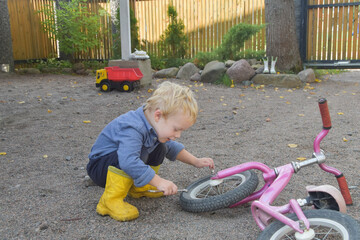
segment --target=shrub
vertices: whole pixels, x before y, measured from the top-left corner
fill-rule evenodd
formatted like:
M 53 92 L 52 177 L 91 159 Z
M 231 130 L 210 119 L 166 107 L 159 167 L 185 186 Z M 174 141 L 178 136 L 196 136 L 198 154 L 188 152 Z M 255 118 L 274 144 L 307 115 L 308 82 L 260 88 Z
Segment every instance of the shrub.
M 241 55 L 241 50 L 244 46 L 245 42 L 264 27 L 266 25 L 254 25 L 250 24 L 240 23 L 231 28 L 224 36 L 221 44 L 216 50 L 219 56 L 222 60 L 226 60 L 230 59 L 234 60 L 238 60 Z
M 50 34 L 51 37 L 59 41 L 60 50 L 69 56 L 73 61 L 73 55 L 77 52 L 87 52 L 92 48 L 99 45 L 98 36 L 102 34 L 101 29 L 105 29 L 102 25 L 100 19 L 102 15 L 106 14 L 105 10 L 100 10 L 98 14 L 92 13 L 88 8 L 87 0 L 70 0 L 68 1 L 59 1 L 59 8 L 55 10 L 52 5 L 47 5 L 41 10 L 37 12 L 43 12 L 46 17 L 41 21 L 43 29 Z
M 159 70 L 165 68 L 165 64 L 164 61 L 155 55 L 150 53 L 148 53 L 149 56 L 151 60 L 151 67 L 152 69 Z
M 184 32 L 185 27 L 182 20 L 177 18 L 178 15 L 175 7 L 170 4 L 168 7 L 167 14 L 169 18 L 169 24 L 167 28 L 164 33 L 160 36 L 160 40 L 159 45 L 161 51 L 164 58 L 172 59 L 179 58 L 184 58 L 186 54 L 188 39 Z
M 59 60 L 55 58 L 48 58 L 50 59 L 42 60 L 36 60 L 35 63 L 37 69 L 41 70 L 45 68 L 56 68 L 60 69 L 67 68 L 71 68 L 72 66 L 73 65 L 69 62 L 71 61 L 63 60 Z
M 244 51 L 240 50 L 244 47 L 244 43 L 265 26 L 266 25 L 253 25 L 242 23 L 240 23 L 229 30 L 224 36 L 221 45 L 212 52 L 200 52 L 195 56 L 194 60 L 194 64 L 200 68 L 204 68 L 207 63 L 216 60 L 221 61 L 225 61 L 230 59 L 235 61 L 244 58 L 252 58 L 261 59 L 265 54 L 264 50 L 259 51 L 255 51 L 248 49 Z
M 221 60 L 216 52 L 199 52 L 195 57 L 193 63 L 200 68 L 203 69 L 207 63 L 216 60 Z

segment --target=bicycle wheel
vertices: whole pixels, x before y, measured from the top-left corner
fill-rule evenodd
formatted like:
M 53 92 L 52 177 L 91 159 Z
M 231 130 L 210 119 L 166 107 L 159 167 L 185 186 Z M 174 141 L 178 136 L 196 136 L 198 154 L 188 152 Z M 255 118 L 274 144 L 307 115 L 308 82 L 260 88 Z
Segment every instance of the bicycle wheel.
M 180 204 L 182 208 L 186 211 L 193 212 L 202 212 L 211 211 L 227 207 L 238 202 L 248 196 L 255 191 L 258 184 L 258 178 L 254 171 L 247 171 L 224 178 L 223 182 L 214 187 L 210 185 L 211 180 L 209 179 L 213 176 L 208 176 L 198 180 L 194 182 L 187 187 L 188 192 L 183 192 L 180 196 Z
M 356 220 L 349 216 L 337 211 L 324 209 L 318 210 L 305 210 L 304 213 L 308 219 L 310 223 L 311 228 L 314 230 L 316 235 L 314 239 L 339 240 L 349 240 L 360 239 L 359 225 Z M 267 227 L 263 231 L 259 236 L 257 240 L 270 240 L 295 239 L 295 231 L 290 227 L 278 221 L 272 223 Z M 290 214 L 288 217 L 294 220 L 297 219 L 296 214 Z

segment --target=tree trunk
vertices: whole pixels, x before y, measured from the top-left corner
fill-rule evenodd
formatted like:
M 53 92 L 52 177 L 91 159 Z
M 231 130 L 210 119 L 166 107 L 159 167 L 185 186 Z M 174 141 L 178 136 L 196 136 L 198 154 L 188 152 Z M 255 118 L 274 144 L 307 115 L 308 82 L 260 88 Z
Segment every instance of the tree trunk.
M 0 0 L 0 44 L 0 65 L 5 64 L 9 65 L 9 71 L 13 72 L 14 70 L 14 63 L 13 56 L 12 41 L 11 34 L 10 23 L 7 0 Z
M 278 57 L 276 64 L 276 69 L 279 71 L 291 71 L 298 72 L 302 70 L 302 62 L 300 56 L 299 46 L 296 31 L 295 9 L 294 0 L 265 0 L 265 20 L 267 24 L 266 33 L 266 55 L 271 56 Z

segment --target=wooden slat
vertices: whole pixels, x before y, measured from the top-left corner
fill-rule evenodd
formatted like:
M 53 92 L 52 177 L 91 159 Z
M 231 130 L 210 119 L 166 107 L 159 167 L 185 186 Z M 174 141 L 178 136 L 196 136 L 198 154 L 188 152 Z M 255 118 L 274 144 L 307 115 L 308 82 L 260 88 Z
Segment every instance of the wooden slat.
M 359 33 L 359 20 L 360 22 L 358 11 L 359 13 L 359 7 L 357 6 L 355 7 L 354 8 L 354 19 L 353 38 L 352 44 L 353 44 L 352 58 L 354 59 L 359 58 L 359 50 L 358 50 L 360 45 L 358 45 Z
M 322 46 L 323 28 L 323 8 L 319 8 L 318 11 L 318 28 L 317 37 L 318 35 L 317 42 L 317 58 L 318 60 L 322 59 Z M 318 0 L 317 4 L 321 4 L 322 1 L 320 0 Z
M 360 50 L 359 52 L 360 46 L 360 36 L 359 38 L 360 34 L 359 32 L 360 30 L 359 31 L 360 25 L 360 17 L 358 14 L 357 19 L 357 29 L 358 30 L 354 31 L 354 35 L 355 37 L 355 32 L 357 33 L 356 36 L 357 40 L 357 44 L 356 48 L 357 50 L 356 59 L 359 59 L 360 57 Z M 358 12 L 360 12 L 360 6 L 357 6 Z
M 344 15 L 343 10 L 344 10 L 343 7 L 338 7 L 339 14 L 338 17 L 338 38 L 337 45 L 338 43 L 337 55 L 337 59 L 342 59 L 342 52 L 344 47 L 343 42 L 343 24 L 344 18 L 343 20 Z M 344 1 L 340 0 L 339 1 L 339 3 L 342 3 Z
M 333 19 L 333 8 L 329 8 L 328 11 L 328 24 L 329 22 L 328 28 L 328 32 L 327 49 L 327 56 L 326 60 L 331 60 L 332 58 L 332 52 L 333 46 L 332 48 L 333 42 L 333 36 L 334 38 L 333 31 L 334 22 Z M 329 3 L 333 0 L 328 0 L 328 4 Z
M 307 38 L 307 56 L 309 60 L 313 60 L 312 55 L 311 49 L 312 51 L 313 37 L 314 34 L 313 29 L 313 23 L 314 13 L 314 9 L 309 9 L 308 14 L 308 21 Z
M 346 8 L 346 13 L 345 17 L 347 17 L 348 22 L 347 24 L 348 28 L 346 32 L 344 29 L 344 34 L 347 35 L 347 43 L 346 59 L 351 59 L 352 47 L 352 41 L 353 23 L 353 6 L 349 6 L 351 7 Z M 353 0 L 350 0 L 350 2 L 353 2 Z
M 332 55 L 332 60 L 337 59 L 338 43 L 338 7 L 334 7 L 334 15 L 333 20 L 334 18 L 333 27 L 333 33 L 332 31 L 333 38 Z M 336 0 L 334 0 L 334 3 L 338 3 L 338 1 Z
M 321 54 L 322 58 L 320 59 L 326 60 L 327 56 L 326 55 L 327 39 L 329 30 L 328 21 L 328 12 L 329 8 L 327 7 L 326 6 L 323 10 L 323 24 L 322 47 L 322 52 Z M 323 2 L 326 3 L 326 2 L 327 1 Z

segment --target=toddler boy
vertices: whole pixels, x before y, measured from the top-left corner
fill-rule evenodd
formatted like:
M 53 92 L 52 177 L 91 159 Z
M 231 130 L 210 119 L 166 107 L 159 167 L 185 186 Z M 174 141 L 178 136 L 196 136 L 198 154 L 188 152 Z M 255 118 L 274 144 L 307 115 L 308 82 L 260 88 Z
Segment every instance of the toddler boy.
M 107 215 L 119 221 L 127 221 L 137 218 L 139 214 L 137 208 L 128 203 L 123 201 L 127 194 L 134 198 L 144 197 L 160 197 L 164 195 L 177 194 L 177 186 L 172 182 L 157 175 L 159 168 L 165 157 L 172 161 L 178 160 L 199 168 L 204 167 L 214 168 L 214 161 L 210 158 L 197 158 L 184 149 L 183 144 L 174 141 L 181 136 L 181 132 L 189 128 L 195 123 L 198 112 L 198 106 L 192 91 L 187 87 L 166 81 L 161 83 L 144 105 L 134 111 L 130 111 L 118 117 L 109 123 L 102 131 L 95 142 L 89 155 L 89 162 L 87 166 L 87 171 L 91 179 L 98 185 L 106 188 L 95 210 L 101 215 Z M 161 192 L 151 192 L 147 190 L 158 190 Z

